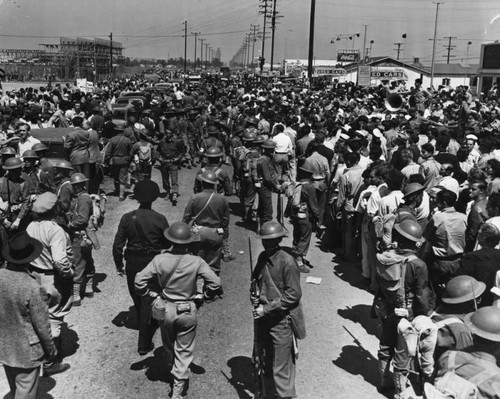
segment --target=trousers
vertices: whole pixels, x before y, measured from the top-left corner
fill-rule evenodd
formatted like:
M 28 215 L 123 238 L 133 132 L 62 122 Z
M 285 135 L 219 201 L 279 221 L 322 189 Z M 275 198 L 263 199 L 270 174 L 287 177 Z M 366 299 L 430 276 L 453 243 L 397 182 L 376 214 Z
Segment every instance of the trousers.
M 178 167 L 176 163 L 170 162 L 163 162 L 161 165 L 162 184 L 164 189 L 168 192 L 178 194 L 179 189 L 178 182 Z
M 308 251 L 310 244 L 312 233 L 312 226 L 308 216 L 306 219 L 301 219 L 293 218 L 293 250 L 296 256 L 303 257 L 307 256 Z
M 74 284 L 85 284 L 87 277 L 92 277 L 95 273 L 95 266 L 94 261 L 92 255 L 92 247 L 85 243 L 80 233 L 76 233 L 73 239 L 72 244 L 73 253 L 74 259 L 75 271 L 75 275 L 73 279 Z
M 271 221 L 273 218 L 272 195 L 272 191 L 267 188 L 263 187 L 257 189 L 258 197 L 258 214 L 261 225 L 268 221 Z
M 39 376 L 40 372 L 40 367 L 28 369 L 13 367 L 3 365 L 11 392 L 14 399 L 37 399 L 38 397 Z
M 189 367 L 193 360 L 194 354 L 197 320 L 197 309 L 195 304 L 191 301 L 191 308 L 190 312 L 177 314 L 177 303 L 166 302 L 166 316 L 164 324 L 160 326 L 163 345 L 166 353 L 167 370 L 170 370 L 173 377 L 179 380 L 189 379 Z

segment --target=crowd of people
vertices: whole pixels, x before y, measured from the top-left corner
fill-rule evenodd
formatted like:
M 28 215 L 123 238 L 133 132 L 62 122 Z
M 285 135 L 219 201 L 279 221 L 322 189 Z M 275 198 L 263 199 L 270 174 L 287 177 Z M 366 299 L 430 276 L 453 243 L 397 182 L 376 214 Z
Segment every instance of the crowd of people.
M 306 336 L 301 304 L 300 273 L 309 273 L 312 266 L 307 256 L 314 233 L 324 251 L 334 252 L 338 261 L 360 266 L 360 272 L 374 298 L 372 313 L 381 323 L 379 362 L 381 392 L 393 392 L 396 399 L 453 392 L 457 395 L 474 391 L 479 398 L 500 397 L 500 261 L 500 108 L 497 90 L 474 97 L 466 86 L 425 91 L 419 78 L 409 90 L 397 83 L 362 88 L 349 83 L 320 91 L 259 80 L 245 73 L 229 80 L 207 74 L 198 85 L 183 84 L 160 90 L 140 77 L 97 83 L 94 93 L 84 93 L 65 85 L 23 89 L 1 95 L 1 196 L 3 256 L 6 267 L 0 270 L 1 293 L 15 301 L 21 301 L 10 282 L 29 278 L 18 273 L 28 269 L 46 290 L 39 294 L 33 282 L 28 283 L 38 311 L 48 313 L 48 319 L 32 320 L 41 341 L 38 361 L 19 364 L 0 337 L 0 361 L 4 364 L 12 391 L 23 389 L 21 380 L 33 382 L 29 389 L 36 394 L 37 371 L 45 354 L 44 372 L 48 376 L 69 368 L 60 359 L 60 325 L 71 308 L 93 293 L 93 249 L 99 246 L 96 232 L 106 197 L 100 190 L 103 177 L 110 174 L 119 201 L 126 201 L 131 188 L 140 208 L 122 216 L 113 245 L 113 257 L 118 273 L 125 276 L 139 322 L 138 353 L 144 355 L 153 350 L 152 336 L 160 327 L 175 399 L 186 394 L 196 331 L 197 307 L 222 295 L 221 262 L 234 260 L 229 244 L 229 196 L 239 196 L 238 225 L 260 234 L 264 248 L 255 265 L 251 295 L 255 325 L 255 393 L 264 398 L 295 398 L 295 372 L 297 340 Z M 50 126 L 71 128 L 63 138 L 68 159 L 49 162 L 46 146 L 29 133 Z M 182 220 L 169 225 L 168 218 L 150 208 L 160 195 L 160 187 L 151 179 L 152 169 L 159 166 L 164 198 L 176 207 L 179 195 L 190 195 Z M 113 118 L 115 99 L 131 92 L 142 92 L 145 101 L 134 101 L 121 122 Z M 199 166 L 192 194 L 179 192 L 179 169 Z M 286 234 L 285 217 L 292 224 L 293 248 L 279 247 Z M 5 304 L 0 311 L 5 318 L 14 307 Z M 43 309 L 43 292 L 50 294 L 48 309 Z M 13 334 L 2 329 L 1 338 Z

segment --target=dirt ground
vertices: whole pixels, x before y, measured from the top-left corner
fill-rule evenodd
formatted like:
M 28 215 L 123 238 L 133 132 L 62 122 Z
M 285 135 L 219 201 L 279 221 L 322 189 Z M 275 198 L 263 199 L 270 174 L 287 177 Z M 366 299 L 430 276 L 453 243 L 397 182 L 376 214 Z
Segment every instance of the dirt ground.
M 63 337 L 65 360 L 72 366 L 66 373 L 43 379 L 41 385 L 42 399 L 134 398 L 167 398 L 170 392 L 163 363 L 160 334 L 155 334 L 155 351 L 141 358 L 136 351 L 138 332 L 135 327 L 134 313 L 125 280 L 117 275 L 112 258 L 111 247 L 118 223 L 123 214 L 136 208 L 138 203 L 130 198 L 120 204 L 117 197 L 109 196 L 105 225 L 98 233 L 103 247 L 94 253 L 97 270 L 96 276 L 98 292 L 92 299 L 87 299 L 67 317 Z M 305 284 L 306 275 L 302 274 L 303 304 L 306 318 L 307 338 L 299 342 L 300 354 L 298 361 L 296 382 L 298 397 L 302 399 L 359 398 L 382 398 L 375 389 L 378 379 L 376 353 L 378 345 L 377 335 L 379 328 L 376 321 L 370 318 L 371 295 L 367 291 L 358 266 L 351 264 L 338 264 L 332 261 L 333 254 L 320 251 L 313 237 L 309 257 L 313 267 L 310 276 L 322 278 L 320 285 Z M 224 298 L 202 307 L 199 313 L 195 359 L 190 383 L 189 398 L 253 399 L 252 367 L 251 363 L 253 323 L 248 293 L 250 276 L 247 237 L 251 237 L 254 261 L 263 247 L 254 233 L 234 224 L 240 219 L 233 213 L 238 207 L 238 199 L 234 196 L 228 198 L 232 211 L 230 230 L 230 246 L 237 259 L 223 265 L 221 276 L 225 291 Z M 172 207 L 169 201 L 160 198 L 153 205 L 153 209 L 165 214 L 170 223 L 180 220 L 192 190 L 196 170 L 182 169 L 180 173 L 180 195 L 178 207 Z M 10 398 L 4 373 L 0 371 L 0 397 Z M 154 168 L 153 179 L 160 183 L 160 172 Z M 112 181 L 105 182 L 106 191 L 111 191 Z M 290 236 L 283 244 L 291 246 Z

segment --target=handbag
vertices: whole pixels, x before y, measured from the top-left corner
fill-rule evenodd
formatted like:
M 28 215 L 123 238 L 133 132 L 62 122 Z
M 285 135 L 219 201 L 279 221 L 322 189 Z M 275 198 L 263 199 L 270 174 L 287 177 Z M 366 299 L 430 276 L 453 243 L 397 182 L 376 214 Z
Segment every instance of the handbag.
M 159 322 L 165 322 L 166 316 L 166 300 L 161 297 L 159 294 L 154 300 L 151 305 L 151 317 L 155 320 Z M 166 279 L 165 288 L 166 286 L 177 269 L 180 262 L 184 256 L 183 254 L 177 261 L 174 266 L 172 270 Z
M 296 307 L 289 311 L 290 322 L 292 331 L 296 339 L 304 339 L 306 336 L 306 330 L 302 305 L 300 301 Z M 268 269 L 266 264 L 265 269 L 267 274 L 272 285 L 277 292 L 280 293 L 280 299 L 282 295 L 281 292 L 278 288 Z

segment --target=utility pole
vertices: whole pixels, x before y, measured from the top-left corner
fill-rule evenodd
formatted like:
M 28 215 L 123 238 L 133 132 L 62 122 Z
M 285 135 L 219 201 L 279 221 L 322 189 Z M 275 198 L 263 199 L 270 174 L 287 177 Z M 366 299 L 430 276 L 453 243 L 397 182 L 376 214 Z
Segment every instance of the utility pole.
M 403 44 L 402 42 L 398 42 L 393 44 L 397 46 L 397 49 L 395 49 L 397 53 L 397 60 L 401 59 L 400 58 L 400 53 L 402 43 Z
M 256 38 L 256 34 L 257 30 L 259 27 L 259 25 L 255 25 L 251 24 L 251 29 L 253 30 L 252 47 L 252 57 L 251 66 L 253 69 L 254 61 L 254 54 Z
M 274 47 L 275 39 L 276 19 L 280 16 L 276 15 L 279 13 L 276 11 L 277 0 L 273 0 L 273 9 L 271 19 L 271 27 L 272 31 L 271 46 L 271 63 L 270 68 L 271 72 L 273 70 L 274 56 Z
M 265 60 L 265 45 L 267 17 L 269 4 L 269 0 L 262 0 L 264 4 L 260 6 L 264 10 L 259 12 L 264 15 L 263 33 L 262 37 L 262 41 L 261 56 L 259 61 L 260 67 L 260 72 L 262 73 Z
M 93 48 L 94 46 L 94 82 L 97 82 L 97 74 L 98 70 L 97 65 L 97 56 L 96 43 L 94 38 Z
M 200 60 L 201 66 L 203 69 L 203 51 L 204 41 L 207 39 L 197 39 L 201 42 L 200 49 L 201 47 L 201 51 Z
M 438 17 L 439 9 L 440 4 L 444 4 L 444 2 L 436 1 L 434 3 L 436 5 L 435 25 L 434 28 L 433 47 L 431 65 L 431 78 L 430 82 L 431 90 L 433 90 L 434 70 L 435 57 L 436 43 L 438 21 Z
M 443 46 L 447 49 L 447 57 L 446 55 L 447 60 L 447 64 L 449 64 L 450 58 L 451 57 L 455 57 L 452 55 L 450 55 L 452 48 L 453 50 L 456 46 L 451 44 L 452 39 L 456 39 L 458 37 L 448 36 L 446 37 L 444 37 L 444 39 L 448 39 L 448 44 L 447 46 Z
M 250 63 L 250 43 L 252 35 L 252 33 L 247 33 L 246 36 L 246 48 L 247 58 L 246 67 L 247 65 L 247 68 Z
M 185 41 L 184 48 L 184 74 L 186 74 L 187 70 L 187 21 L 184 21 L 184 37 Z
M 312 85 L 313 66 L 314 42 L 314 33 L 315 11 L 315 0 L 311 0 L 310 21 L 309 38 L 309 42 L 308 65 L 308 76 L 310 88 Z
M 207 43 L 205 43 L 205 60 L 206 66 L 208 66 L 209 52 L 208 53 L 209 44 Z
M 367 29 L 368 25 L 365 24 L 364 27 L 364 31 L 363 48 L 363 52 L 362 65 L 364 65 L 366 61 L 366 47 L 367 33 Z
M 194 67 L 196 70 L 197 64 L 197 57 L 196 59 L 197 51 L 197 36 L 201 33 L 199 32 L 191 32 L 192 35 L 194 35 Z
M 110 61 L 109 65 L 110 71 L 110 76 L 114 75 L 113 74 L 113 39 L 112 31 L 109 36 L 110 40 Z

